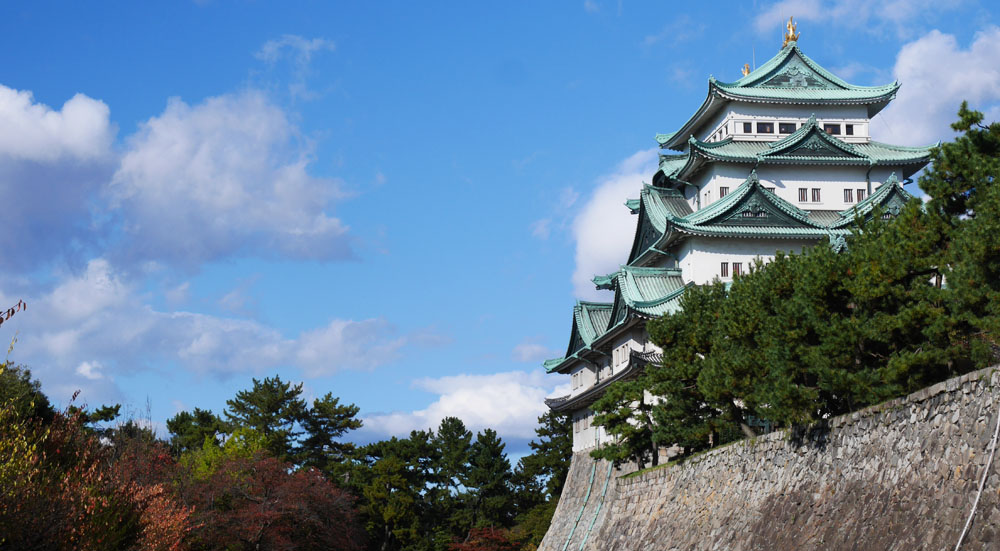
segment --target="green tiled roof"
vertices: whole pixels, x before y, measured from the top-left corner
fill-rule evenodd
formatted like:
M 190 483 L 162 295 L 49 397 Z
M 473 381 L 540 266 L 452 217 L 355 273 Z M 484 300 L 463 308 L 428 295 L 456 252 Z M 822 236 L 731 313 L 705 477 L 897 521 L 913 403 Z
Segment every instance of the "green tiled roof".
M 615 294 L 608 332 L 632 317 L 648 318 L 660 316 L 678 311 L 680 298 L 687 286 L 682 277 L 680 270 L 675 268 L 662 268 L 640 267 L 624 265 L 617 272 L 601 278 L 595 278 L 595 282 L 610 282 Z
M 904 190 L 895 174 L 892 175 L 868 197 L 851 208 L 839 212 L 840 220 L 832 224 L 830 227 L 843 228 L 854 223 L 857 218 L 867 217 L 875 208 L 880 207 L 892 215 L 896 215 L 905 204 L 916 198 Z
M 662 148 L 681 149 L 701 121 L 714 113 L 729 101 L 793 104 L 845 104 L 868 105 L 868 117 L 874 116 L 894 98 L 899 86 L 898 82 L 880 86 L 859 86 L 850 84 L 835 76 L 801 52 L 796 42 L 789 42 L 776 56 L 739 80 L 732 82 L 722 82 L 710 77 L 708 95 L 700 108 L 676 133 L 657 136 Z
M 560 371 L 569 366 L 579 359 L 580 355 L 586 352 L 595 339 L 602 335 L 607 328 L 611 317 L 612 303 L 578 301 L 573 309 L 573 319 L 570 339 L 565 356 L 561 358 L 546 360 L 543 364 L 547 372 Z
M 691 212 L 687 202 L 675 202 L 680 193 L 672 189 L 669 193 L 653 186 L 645 186 L 642 192 L 638 225 L 629 258 L 629 264 L 645 264 L 670 247 L 670 243 L 684 235 L 761 238 L 788 238 L 819 239 L 847 232 L 838 226 L 832 227 L 813 218 L 806 212 L 762 187 L 754 170 L 742 184 L 726 196 L 695 212 Z M 840 222 L 841 216 L 828 217 L 831 222 Z M 682 205 L 685 210 L 674 208 Z
M 839 165 L 912 165 L 913 173 L 928 162 L 932 146 L 917 147 L 895 146 L 878 142 L 860 143 L 848 143 L 826 133 L 813 116 L 795 132 L 777 141 L 739 141 L 729 138 L 716 142 L 706 142 L 689 138 L 690 153 L 683 167 L 674 170 L 671 176 L 683 180 L 706 162 L 716 161 L 759 164 L 763 163 L 786 164 Z
M 640 199 L 627 199 L 625 202 L 625 206 L 634 214 L 638 213 L 638 211 L 640 204 Z

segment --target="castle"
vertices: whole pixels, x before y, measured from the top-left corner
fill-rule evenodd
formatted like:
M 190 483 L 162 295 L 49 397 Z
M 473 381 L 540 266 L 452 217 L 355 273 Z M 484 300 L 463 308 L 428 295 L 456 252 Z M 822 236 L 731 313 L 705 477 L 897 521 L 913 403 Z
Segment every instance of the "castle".
M 891 217 L 911 197 L 901 186 L 928 162 L 931 147 L 903 147 L 871 140 L 870 120 L 894 98 L 900 83 L 872 87 L 849 84 L 818 65 L 800 50 L 791 18 L 782 48 L 777 55 L 754 70 L 744 65 L 742 78 L 730 83 L 709 78 L 707 98 L 677 132 L 655 136 L 661 150 L 658 169 L 636 198 L 625 201 L 625 207 L 637 216 L 635 236 L 626 262 L 617 272 L 593 278 L 597 288 L 614 291 L 612 303 L 578 301 L 574 307 L 569 344 L 563 357 L 544 361 L 545 371 L 571 375 L 571 394 L 545 401 L 552 410 L 572 414 L 574 453 L 608 442 L 609 436 L 592 422 L 590 407 L 611 383 L 637 375 L 647 363 L 659 361 L 661 352 L 650 340 L 644 326 L 649 319 L 675 312 L 685 288 L 718 280 L 728 282 L 758 261 L 768 262 L 778 251 L 795 252 L 824 242 L 839 246 L 855 221 L 876 209 Z

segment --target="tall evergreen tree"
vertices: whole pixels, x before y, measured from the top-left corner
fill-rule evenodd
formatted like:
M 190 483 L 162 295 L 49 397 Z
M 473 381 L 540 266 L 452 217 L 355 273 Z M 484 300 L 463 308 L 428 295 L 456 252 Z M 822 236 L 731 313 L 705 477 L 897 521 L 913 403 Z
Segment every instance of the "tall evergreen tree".
M 300 464 L 316 467 L 327 473 L 340 472 L 340 467 L 354 450 L 354 445 L 349 442 L 344 442 L 340 439 L 350 431 L 360 428 L 363 423 L 356 417 L 360 410 L 355 404 L 340 404 L 338 399 L 329 393 L 313 401 L 312 406 L 303 415 L 301 423 L 306 436 L 303 440 L 298 454 Z
M 237 427 L 249 427 L 264 436 L 267 451 L 280 460 L 288 460 L 296 455 L 295 441 L 303 432 L 298 428 L 306 415 L 306 402 L 300 397 L 302 393 L 302 383 L 295 385 L 281 380 L 279 375 L 272 378 L 266 378 L 262 381 L 253 378 L 253 389 L 238 392 L 235 398 L 227 401 L 228 408 L 225 414 L 228 421 Z
M 470 454 L 470 468 L 464 484 L 471 492 L 471 504 L 473 512 L 473 527 L 486 526 L 508 526 L 512 516 L 511 498 L 511 465 L 504 450 L 505 445 L 494 430 L 488 428 L 478 433 Z
M 534 476 L 545 479 L 545 491 L 550 499 L 557 499 L 560 495 L 568 473 L 572 452 L 572 423 L 570 415 L 549 410 L 537 419 L 539 424 L 534 431 L 539 439 L 528 442 L 533 452 L 524 458 L 524 470 Z

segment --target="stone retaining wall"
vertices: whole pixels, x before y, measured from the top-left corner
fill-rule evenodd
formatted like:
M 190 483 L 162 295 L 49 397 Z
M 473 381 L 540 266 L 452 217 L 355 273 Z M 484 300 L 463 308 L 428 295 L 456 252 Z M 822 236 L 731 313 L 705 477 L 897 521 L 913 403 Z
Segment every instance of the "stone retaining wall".
M 717 449 L 678 464 L 628 477 L 615 472 L 584 546 L 577 532 L 564 547 L 576 513 L 582 508 L 586 518 L 593 501 L 582 507 L 593 461 L 584 454 L 575 455 L 564 495 L 541 550 L 653 550 L 724 549 L 733 551 L 823 549 L 892 550 L 953 549 L 972 506 L 990 449 L 1000 398 L 1000 370 L 989 368 L 938 384 L 904 398 L 831 420 L 828 426 L 795 436 L 781 431 Z M 962 549 L 1000 549 L 1000 457 L 995 457 L 972 525 Z

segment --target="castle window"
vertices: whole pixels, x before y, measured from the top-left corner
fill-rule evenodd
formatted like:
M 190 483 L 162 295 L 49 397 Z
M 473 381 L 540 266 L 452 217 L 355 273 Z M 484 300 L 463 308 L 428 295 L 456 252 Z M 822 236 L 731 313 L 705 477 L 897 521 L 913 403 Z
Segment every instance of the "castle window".
M 720 199 L 728 194 L 730 188 L 726 187 L 720 187 L 719 191 L 719 195 Z
M 795 132 L 796 128 L 796 123 L 779 123 L 779 134 L 790 134 Z
M 756 122 L 757 134 L 774 134 L 774 124 L 770 122 Z
M 765 187 L 764 189 L 772 193 L 774 193 L 776 192 L 776 188 L 774 187 Z
M 732 270 L 733 278 L 742 274 L 742 263 L 741 263 L 736 262 L 732 263 Z
M 854 202 L 853 195 L 853 190 L 851 189 L 844 189 L 844 199 L 845 203 L 852 203 Z
M 743 125 L 743 132 L 749 134 L 753 132 L 752 127 L 752 123 L 748 122 L 744 122 Z
M 892 217 L 891 213 L 890 213 L 887 212 L 882 214 L 882 219 L 884 220 L 888 220 Z
M 864 200 L 866 196 L 866 190 L 864 189 L 857 189 L 856 192 L 857 201 L 860 202 Z
M 727 262 L 722 262 L 721 265 L 720 273 L 720 277 L 724 278 L 728 278 L 729 276 L 729 263 Z
M 834 135 L 841 135 L 841 128 L 839 124 L 824 124 L 823 126 L 824 130 L 827 134 Z
M 812 195 L 812 202 L 816 202 L 817 203 L 821 201 L 820 190 L 819 188 L 814 188 L 813 187 L 811 197 Z
M 852 124 L 846 124 L 845 127 L 845 134 L 848 135 L 854 135 L 854 125 Z
M 808 200 L 808 192 L 807 188 L 799 188 L 798 191 L 799 201 L 802 202 L 807 202 Z

